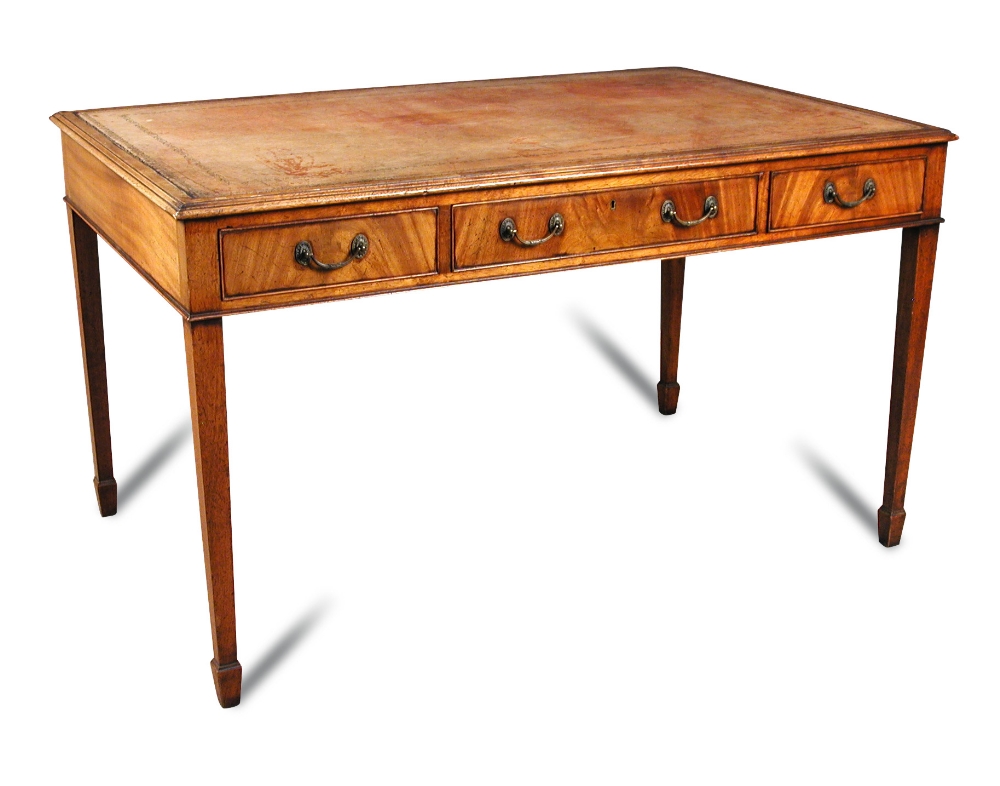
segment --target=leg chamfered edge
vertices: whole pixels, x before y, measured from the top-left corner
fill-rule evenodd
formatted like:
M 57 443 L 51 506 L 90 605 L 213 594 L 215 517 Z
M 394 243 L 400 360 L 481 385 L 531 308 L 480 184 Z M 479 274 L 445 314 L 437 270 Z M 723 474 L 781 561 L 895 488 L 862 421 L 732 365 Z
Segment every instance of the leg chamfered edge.
M 658 382 L 657 387 L 658 405 L 660 413 L 664 415 L 668 415 L 675 414 L 677 407 L 680 387 L 678 383 L 674 382 Z
M 114 478 L 101 481 L 94 477 L 94 485 L 101 516 L 106 517 L 115 515 L 117 511 L 117 484 Z
M 239 705 L 241 698 L 242 672 L 241 664 L 237 661 L 220 666 L 214 658 L 211 665 L 218 701 L 223 708 L 229 708 Z
M 904 510 L 890 511 L 883 507 L 878 510 L 878 534 L 880 543 L 886 547 L 890 547 L 898 545 L 900 541 L 906 514 Z

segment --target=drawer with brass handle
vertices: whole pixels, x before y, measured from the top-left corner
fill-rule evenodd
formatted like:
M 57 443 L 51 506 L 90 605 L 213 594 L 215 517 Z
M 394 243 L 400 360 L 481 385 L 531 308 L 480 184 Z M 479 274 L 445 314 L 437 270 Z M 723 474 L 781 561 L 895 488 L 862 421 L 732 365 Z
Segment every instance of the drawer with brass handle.
M 421 209 L 403 212 L 354 216 L 317 221 L 220 230 L 220 240 L 224 297 L 228 298 L 302 289 L 332 287 L 340 285 L 430 275 L 436 273 L 436 209 Z
M 918 214 L 922 211 L 924 177 L 926 162 L 923 157 L 826 169 L 820 168 L 775 172 L 771 178 L 769 229 L 776 230 L 852 222 L 880 218 L 892 218 Z
M 452 214 L 454 269 L 466 269 L 644 247 L 652 248 L 672 243 L 754 233 L 758 175 L 623 189 L 454 205 Z

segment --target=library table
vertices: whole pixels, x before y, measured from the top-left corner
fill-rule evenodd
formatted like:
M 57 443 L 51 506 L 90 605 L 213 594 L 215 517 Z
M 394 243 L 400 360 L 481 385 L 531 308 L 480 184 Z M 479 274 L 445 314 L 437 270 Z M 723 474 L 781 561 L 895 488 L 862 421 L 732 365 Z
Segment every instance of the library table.
M 684 68 L 660 69 L 300 94 L 57 113 L 52 119 L 60 129 L 99 506 L 102 516 L 116 513 L 117 491 L 112 464 L 97 237 L 101 236 L 182 315 L 183 320 L 214 657 L 211 663 L 218 699 L 225 708 L 239 703 L 241 684 L 236 638 L 222 317 L 245 312 L 464 282 L 655 258 L 662 258 L 659 411 L 674 414 L 678 400 L 677 371 L 685 257 L 694 254 L 887 228 L 903 229 L 883 506 L 878 511 L 878 538 L 885 547 L 899 543 L 904 520 L 904 501 L 939 225 L 947 143 L 958 138 L 944 129 Z

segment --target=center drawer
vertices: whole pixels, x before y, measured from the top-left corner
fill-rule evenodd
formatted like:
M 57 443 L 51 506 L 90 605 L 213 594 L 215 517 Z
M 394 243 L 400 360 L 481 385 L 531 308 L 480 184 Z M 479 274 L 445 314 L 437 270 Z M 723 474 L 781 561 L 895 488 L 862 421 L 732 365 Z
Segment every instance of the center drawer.
M 453 206 L 454 268 L 465 269 L 645 247 L 749 233 L 755 230 L 758 175 L 566 195 L 462 204 Z M 672 211 L 663 210 L 668 200 L 674 206 Z

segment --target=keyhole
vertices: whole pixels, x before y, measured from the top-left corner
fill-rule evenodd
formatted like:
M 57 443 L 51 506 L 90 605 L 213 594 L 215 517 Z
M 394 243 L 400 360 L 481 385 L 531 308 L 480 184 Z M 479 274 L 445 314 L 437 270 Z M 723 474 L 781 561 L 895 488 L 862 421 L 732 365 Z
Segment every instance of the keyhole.
M 612 200 L 610 204 L 610 208 L 613 210 L 616 209 L 616 201 L 614 200 Z

